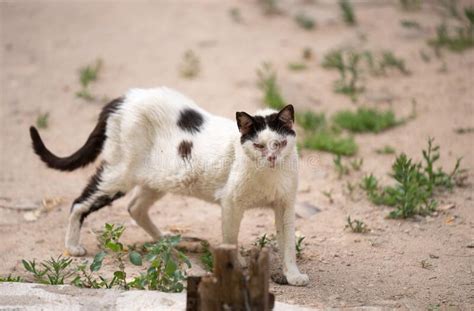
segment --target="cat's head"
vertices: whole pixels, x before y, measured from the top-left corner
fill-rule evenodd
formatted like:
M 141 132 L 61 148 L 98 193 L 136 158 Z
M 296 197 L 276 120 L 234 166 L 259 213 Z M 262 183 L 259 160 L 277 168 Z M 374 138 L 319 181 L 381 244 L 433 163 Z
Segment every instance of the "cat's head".
M 262 165 L 269 167 L 275 167 L 295 151 L 296 139 L 296 135 L 293 128 L 294 124 L 294 109 L 292 105 L 287 105 L 278 112 L 271 110 L 265 110 L 252 116 L 244 112 L 236 112 L 236 118 L 238 127 L 241 134 L 241 144 L 245 154 L 251 159 Z

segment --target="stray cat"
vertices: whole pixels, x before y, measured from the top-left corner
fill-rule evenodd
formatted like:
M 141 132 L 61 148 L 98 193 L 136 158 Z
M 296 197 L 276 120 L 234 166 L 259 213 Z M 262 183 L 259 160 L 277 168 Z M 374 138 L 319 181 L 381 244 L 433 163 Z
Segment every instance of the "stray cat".
M 133 218 L 155 241 L 161 237 L 161 233 L 151 220 L 147 212 L 153 203 L 169 192 L 196 197 L 209 202 L 221 204 L 223 243 L 237 244 L 240 223 L 245 209 L 257 207 L 269 207 L 274 210 L 278 244 L 283 261 L 283 270 L 289 284 L 301 286 L 308 284 L 308 276 L 299 272 L 296 264 L 295 247 L 294 206 L 297 187 L 297 158 L 293 108 L 290 104 L 278 112 L 266 109 L 253 116 L 243 112 L 236 112 L 237 125 L 231 120 L 208 113 L 182 94 L 168 88 L 132 89 L 123 97 L 114 100 L 103 108 L 97 124 L 83 146 L 69 157 L 57 157 L 46 148 L 35 127 L 31 127 L 30 132 L 35 153 L 51 168 L 63 171 L 72 171 L 92 163 L 101 153 L 102 162 L 82 193 L 72 204 L 65 244 L 69 253 L 74 256 L 83 256 L 87 252 L 79 243 L 81 226 L 87 216 L 133 190 L 133 195 L 127 209 Z

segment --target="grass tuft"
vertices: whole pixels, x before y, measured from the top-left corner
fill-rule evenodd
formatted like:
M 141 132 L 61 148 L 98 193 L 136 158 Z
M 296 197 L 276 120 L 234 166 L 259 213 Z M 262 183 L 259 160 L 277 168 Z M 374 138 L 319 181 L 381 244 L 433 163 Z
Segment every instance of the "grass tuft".
M 345 110 L 337 112 L 334 116 L 334 120 L 335 124 L 342 128 L 350 131 L 354 133 L 365 133 L 367 132 L 378 133 L 401 124 L 404 121 L 397 120 L 394 113 L 390 110 L 383 112 L 373 108 L 359 107 L 356 112 Z
M 352 4 L 350 0 L 339 0 L 339 5 L 341 12 L 343 21 L 349 26 L 353 26 L 357 24 L 356 18 Z
M 292 62 L 288 64 L 288 69 L 294 71 L 301 71 L 307 69 L 307 65 L 305 63 L 299 62 Z
M 49 125 L 49 112 L 45 112 L 47 113 L 41 113 L 37 116 L 36 123 L 37 128 L 42 129 L 46 129 Z
M 281 94 L 280 88 L 277 83 L 277 75 L 275 71 L 270 63 L 263 63 L 261 67 L 257 71 L 258 80 L 258 84 L 259 88 L 263 91 L 264 95 L 263 100 L 265 104 L 269 107 L 274 109 L 279 110 L 286 106 L 286 103 Z
M 201 262 L 204 266 L 204 269 L 209 272 L 211 272 L 213 269 L 214 264 L 213 261 L 213 256 L 211 251 L 210 250 L 210 246 L 208 242 L 203 240 L 202 245 L 204 249 L 203 255 L 200 258 Z
M 421 9 L 421 0 L 399 0 L 400 5 L 403 10 L 408 11 L 415 11 Z
M 349 96 L 354 101 L 356 101 L 359 94 L 364 91 L 364 87 L 359 85 L 359 80 L 361 68 L 360 67 L 361 54 L 354 51 L 332 50 L 324 56 L 324 59 L 322 63 L 323 68 L 330 69 L 334 69 L 338 71 L 340 75 L 340 79 L 334 82 L 334 92 Z
M 92 65 L 88 65 L 79 69 L 79 79 L 81 86 L 81 90 L 75 93 L 77 97 L 82 98 L 88 101 L 94 100 L 95 98 L 90 92 L 89 88 L 92 83 L 97 81 L 99 77 L 99 74 L 103 66 L 103 60 L 99 59 Z
M 357 145 L 352 137 L 342 137 L 329 130 L 325 130 L 312 133 L 306 136 L 303 141 L 303 147 L 310 149 L 326 151 L 338 155 L 351 156 L 355 154 L 358 149 Z
M 377 149 L 374 151 L 378 154 L 382 154 L 386 155 L 391 154 L 395 154 L 396 150 L 392 147 L 388 145 L 386 145 L 382 148 Z
M 200 72 L 201 68 L 200 67 L 200 61 L 197 55 L 191 50 L 187 50 L 183 55 L 183 59 L 179 69 L 181 76 L 185 78 L 190 79 L 197 77 Z
M 347 219 L 347 223 L 345 227 L 345 228 L 349 228 L 352 232 L 357 233 L 366 233 L 370 231 L 370 230 L 366 224 L 362 221 L 357 219 L 352 220 L 350 216 L 348 216 Z
M 301 13 L 296 14 L 294 18 L 295 22 L 302 28 L 306 30 L 312 30 L 315 28 L 316 24 L 314 18 L 310 16 L 303 12 L 299 12 Z

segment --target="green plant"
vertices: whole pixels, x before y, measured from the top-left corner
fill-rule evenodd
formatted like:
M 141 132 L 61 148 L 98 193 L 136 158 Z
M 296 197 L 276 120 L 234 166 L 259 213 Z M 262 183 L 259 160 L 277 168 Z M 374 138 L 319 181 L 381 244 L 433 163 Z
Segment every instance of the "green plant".
M 90 94 L 89 87 L 91 83 L 97 81 L 99 76 L 99 73 L 103 65 L 103 61 L 101 59 L 97 59 L 94 65 L 88 65 L 79 69 L 79 78 L 81 86 L 81 90 L 76 92 L 76 96 L 84 99 L 89 101 L 94 99 L 95 97 Z
M 388 145 L 386 145 L 382 148 L 377 149 L 374 151 L 378 154 L 393 154 L 397 151 L 394 148 Z
M 332 131 L 328 130 L 324 130 L 322 131 L 317 131 L 306 135 L 303 140 L 302 145 L 305 148 L 316 150 L 320 150 L 325 151 L 338 155 L 352 156 L 356 153 L 358 148 L 357 145 L 352 137 L 342 137 L 338 135 Z
M 350 0 L 339 0 L 339 6 L 341 11 L 342 17 L 344 21 L 347 25 L 352 26 L 356 24 L 357 23 L 356 18 L 352 4 Z
M 460 127 L 458 128 L 454 129 L 455 133 L 459 134 L 463 134 L 472 133 L 474 132 L 474 127 Z
M 1 277 L 0 275 L 0 282 L 22 282 L 24 281 L 20 278 L 22 277 L 16 276 L 12 276 L 11 274 L 5 277 Z
M 64 280 L 68 278 L 75 273 L 69 267 L 73 260 L 69 258 L 62 258 L 62 256 L 59 256 L 56 258 L 51 257 L 49 260 L 42 261 L 38 267 L 35 260 L 32 261 L 22 260 L 22 263 L 24 267 L 28 272 L 32 273 L 36 282 L 44 284 L 56 285 L 60 285 L 64 284 Z
M 340 76 L 339 80 L 335 81 L 334 86 L 334 91 L 337 93 L 343 94 L 350 97 L 354 101 L 356 100 L 358 95 L 364 91 L 364 87 L 359 85 L 361 54 L 355 51 L 349 50 L 332 50 L 324 56 L 322 64 L 323 68 L 330 69 L 335 69 L 339 72 Z
M 326 126 L 326 118 L 324 113 L 320 113 L 316 114 L 311 111 L 307 111 L 300 113 L 296 113 L 296 123 L 302 128 L 306 131 L 317 131 L 325 128 Z
M 459 4 L 459 0 L 437 0 L 437 4 L 439 5 L 442 10 L 444 14 L 448 15 L 456 19 L 460 19 L 461 18 L 461 14 L 459 12 L 459 7 L 458 9 Z
M 421 30 L 422 27 L 421 26 L 417 21 L 404 19 L 400 21 L 401 26 L 403 26 L 405 28 L 412 29 Z
M 135 278 L 129 284 L 130 287 L 141 289 L 157 290 L 167 292 L 180 292 L 184 290 L 184 281 L 186 276 L 183 270 L 183 266 L 191 267 L 191 264 L 188 258 L 180 251 L 175 249 L 181 238 L 180 236 L 171 236 L 169 237 L 165 237 L 155 243 L 148 243 L 144 246 L 147 253 L 145 257 L 149 264 L 150 265 L 146 272 Z
M 352 232 L 357 233 L 366 233 L 370 231 L 368 227 L 363 221 L 355 219 L 353 221 L 349 215 L 347 218 L 347 223 L 345 227 L 351 229 Z
M 242 22 L 242 18 L 241 13 L 239 8 L 234 7 L 234 8 L 229 9 L 229 14 L 233 21 L 237 23 L 238 23 Z
M 474 7 L 468 7 L 464 8 L 464 14 L 463 16 L 458 12 L 456 4 L 452 4 L 452 2 L 447 1 L 443 1 L 446 5 L 447 9 L 453 17 L 457 18 L 460 25 L 456 26 L 448 27 L 445 22 L 441 23 L 437 28 L 436 37 L 428 40 L 429 44 L 438 49 L 444 47 L 455 52 L 461 52 L 467 49 L 474 47 Z
M 316 22 L 315 24 L 314 18 L 308 15 L 303 12 L 299 12 L 301 13 L 296 14 L 294 18 L 296 23 L 302 28 L 306 30 L 310 30 L 314 29 Z
M 187 50 L 183 55 L 183 59 L 179 69 L 181 76 L 185 78 L 190 79 L 197 77 L 201 69 L 200 66 L 200 61 L 198 57 L 195 53 L 195 52 L 191 50 Z
M 421 0 L 399 0 L 399 2 L 403 10 L 410 11 L 419 10 L 421 7 Z
M 356 112 L 345 110 L 337 112 L 334 116 L 334 122 L 340 127 L 356 133 L 372 132 L 377 133 L 401 124 L 404 121 L 397 120 L 394 113 L 390 110 L 382 112 L 374 108 L 359 107 Z
M 277 15 L 282 13 L 282 11 L 278 6 L 278 0 L 258 0 L 257 2 L 260 6 L 262 10 L 265 15 Z
M 49 112 L 45 112 L 47 113 L 40 113 L 37 117 L 36 122 L 36 126 L 41 129 L 44 129 L 48 127 L 49 123 Z
M 304 248 L 303 242 L 305 238 L 306 237 L 302 235 L 297 233 L 295 236 L 296 239 L 295 244 L 296 250 L 296 254 L 297 258 L 301 258 L 302 257 L 302 253 Z
M 122 225 L 115 226 L 114 224 L 105 224 L 105 229 L 99 237 L 99 241 L 101 241 L 101 247 L 103 250 L 96 255 L 90 269 L 97 272 L 100 268 L 103 260 L 108 253 L 112 258 L 119 270 L 115 271 L 113 274 L 114 276 L 112 284 L 117 284 L 124 289 L 129 289 L 129 286 L 126 280 L 127 275 L 125 271 L 125 263 L 124 258 L 128 252 L 124 249 L 124 245 L 119 241 L 125 229 Z M 141 258 L 139 261 L 136 256 L 136 252 L 132 252 L 129 256 L 132 263 L 137 265 L 141 265 Z
M 263 63 L 261 67 L 257 71 L 258 80 L 258 84 L 259 88 L 263 91 L 264 95 L 263 100 L 266 105 L 271 108 L 279 110 L 286 106 L 286 103 L 281 94 L 280 89 L 277 83 L 277 76 L 275 71 L 270 63 Z
M 345 185 L 347 187 L 345 187 L 350 198 L 353 199 L 353 195 L 356 189 L 356 186 L 352 183 L 348 181 L 347 181 Z
M 301 71 L 307 69 L 307 65 L 305 63 L 299 62 L 292 62 L 288 64 L 288 69 L 294 71 Z
M 203 241 L 202 244 L 204 250 L 203 254 L 200 258 L 201 262 L 204 266 L 204 269 L 207 271 L 212 271 L 213 269 L 214 264 L 213 263 L 213 257 L 212 253 L 209 248 L 210 246 L 208 242 L 207 241 Z
M 360 171 L 360 170 L 362 166 L 364 161 L 363 158 L 358 158 L 351 160 L 350 164 L 351 166 L 354 171 Z
M 349 170 L 342 162 L 342 160 L 341 155 L 337 155 L 337 156 L 333 158 L 334 167 L 338 174 L 338 178 L 340 178 L 344 175 L 348 175 L 349 174 Z
M 433 146 L 433 139 L 428 139 L 428 148 L 422 152 L 424 161 L 419 163 L 415 163 L 404 154 L 399 155 L 392 166 L 392 171 L 391 176 L 397 184 L 381 189 L 377 180 L 373 175 L 365 176 L 361 186 L 367 193 L 369 200 L 378 205 L 381 204 L 395 207 L 395 210 L 391 211 L 389 215 L 390 218 L 407 218 L 416 215 L 426 215 L 435 210 L 437 204 L 433 197 L 435 190 L 452 189 L 456 184 L 456 178 L 463 170 L 460 169 L 460 165 L 461 159 L 458 159 L 452 172 L 448 174 L 441 169 L 443 168 L 434 169 L 435 163 L 440 157 L 439 146 Z
M 254 244 L 254 245 L 259 247 L 261 249 L 271 242 L 271 239 L 267 237 L 267 234 L 265 233 L 263 234 L 257 238 Z
M 334 200 L 332 196 L 332 190 L 328 191 L 322 191 L 322 194 L 328 199 L 330 204 L 333 204 L 334 202 Z
M 313 57 L 313 53 L 311 48 L 309 47 L 305 47 L 304 49 L 303 47 L 302 54 L 302 58 L 305 60 L 311 60 Z
M 406 75 L 410 74 L 410 73 L 406 68 L 404 60 L 395 56 L 392 51 L 386 51 L 382 52 L 382 58 L 379 64 L 380 71 L 384 74 L 385 74 L 387 68 L 393 68 L 397 69 L 402 73 Z

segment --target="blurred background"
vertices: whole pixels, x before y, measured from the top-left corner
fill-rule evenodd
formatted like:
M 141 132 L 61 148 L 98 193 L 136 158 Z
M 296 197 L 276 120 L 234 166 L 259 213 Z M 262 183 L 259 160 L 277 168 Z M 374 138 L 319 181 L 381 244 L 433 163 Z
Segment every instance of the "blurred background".
M 17 270 L 21 257 L 46 257 L 61 252 L 69 204 L 82 190 L 93 168 L 66 174 L 48 170 L 31 151 L 28 130 L 30 125 L 38 126 L 47 146 L 55 153 L 65 155 L 75 151 L 87 138 L 103 105 L 133 88 L 171 87 L 187 95 L 209 112 L 234 119 L 235 111 L 253 112 L 267 106 L 277 109 L 288 103 L 296 108 L 301 161 L 297 227 L 305 236 L 306 249 L 300 265 L 313 281 L 308 288 L 300 289 L 271 284 L 278 299 L 313 306 L 350 306 L 369 305 L 421 309 L 433 306 L 473 306 L 472 266 L 474 226 L 471 177 L 474 127 L 473 110 L 474 87 L 474 4 L 472 0 L 375 0 L 141 1 L 0 1 L 0 86 L 1 90 L 0 151 L 0 274 Z M 397 156 L 404 153 L 415 162 L 423 160 L 422 151 L 427 149 L 429 136 L 440 146 L 441 157 L 436 163 L 449 177 L 458 158 L 463 157 L 456 179 L 452 175 L 447 188 L 435 195 L 439 211 L 402 210 L 398 207 L 377 206 L 367 187 L 371 173 L 381 186 L 397 184 L 390 175 Z M 209 228 L 210 219 L 217 222 L 220 216 L 219 208 L 193 199 L 168 196 L 154 207 L 153 217 L 162 228 L 208 239 L 212 244 L 220 241 L 220 227 Z M 92 255 L 95 247 L 93 231 L 107 221 L 123 222 L 129 227 L 128 242 L 146 241 L 147 236 L 131 222 L 125 209 L 126 199 L 91 216 L 85 224 L 83 240 Z M 243 245 L 250 246 L 261 233 L 274 231 L 272 214 L 267 211 L 251 211 L 242 226 Z M 367 226 L 366 234 L 357 234 L 347 220 L 348 215 L 358 219 Z M 393 211 L 397 213 L 395 221 L 385 218 Z M 427 259 L 431 265 L 428 270 L 419 263 Z

